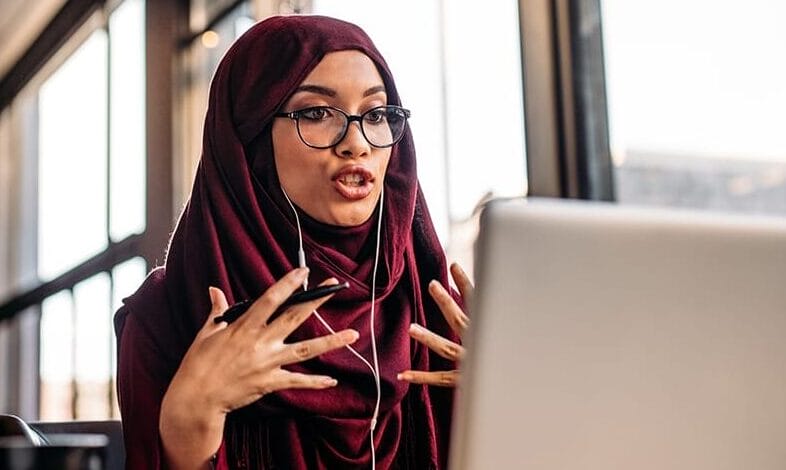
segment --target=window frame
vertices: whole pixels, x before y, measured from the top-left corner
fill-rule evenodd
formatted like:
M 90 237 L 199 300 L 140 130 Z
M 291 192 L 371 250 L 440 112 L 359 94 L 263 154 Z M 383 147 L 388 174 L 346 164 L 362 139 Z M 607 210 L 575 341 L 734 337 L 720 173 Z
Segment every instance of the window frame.
M 600 6 L 600 0 L 519 0 L 519 17 L 520 21 L 528 175 L 530 196 L 555 197 L 614 201 L 614 189 L 607 114 Z
M 7 391 L 7 409 L 29 419 L 38 419 L 40 409 L 39 340 L 41 305 L 45 299 L 63 290 L 72 291 L 77 284 L 99 273 L 108 273 L 112 287 L 112 268 L 134 257 L 143 257 L 149 270 L 163 261 L 166 244 L 174 222 L 172 162 L 173 148 L 173 91 L 176 77 L 171 72 L 179 40 L 186 34 L 188 21 L 188 5 L 185 1 L 167 2 L 145 1 L 145 77 L 146 225 L 144 231 L 116 242 L 111 240 L 107 225 L 107 248 L 47 282 L 34 281 L 11 292 L 9 296 L 0 300 L 0 326 L 13 325 L 15 317 L 20 320 L 30 310 L 37 321 L 28 323 L 20 334 L 34 337 L 35 341 L 0 343 L 0 349 L 15 350 L 7 371 L 7 383 L 12 384 Z M 71 0 L 66 2 L 40 35 L 0 82 L 0 112 L 13 111 L 16 100 L 38 86 L 52 73 L 97 29 L 108 29 L 109 17 L 121 1 Z M 36 248 L 32 255 L 25 258 L 25 270 L 35 272 Z M 18 393 L 15 383 L 26 387 L 25 393 Z M 17 155 L 12 158 L 24 159 L 27 155 Z M 29 358 L 35 358 L 33 368 Z

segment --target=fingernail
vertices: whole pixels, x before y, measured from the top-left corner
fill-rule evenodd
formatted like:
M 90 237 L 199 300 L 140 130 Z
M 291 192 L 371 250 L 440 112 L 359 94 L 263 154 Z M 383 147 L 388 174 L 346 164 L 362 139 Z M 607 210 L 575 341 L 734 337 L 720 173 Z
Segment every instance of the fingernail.
M 308 267 L 299 267 L 294 270 L 294 275 L 295 273 L 296 278 L 302 279 L 306 277 L 308 275 L 309 269 Z
M 398 373 L 396 377 L 398 381 L 405 380 L 405 374 L 401 373 Z
M 411 323 L 413 324 L 410 324 L 409 331 L 411 332 L 422 331 L 423 329 L 424 328 L 420 325 L 415 323 Z
M 212 304 L 216 303 L 217 288 L 211 285 L 208 289 L 209 293 L 209 297 Z
M 344 334 L 344 339 L 350 343 L 354 343 L 359 337 L 359 332 L 355 330 L 347 330 Z
M 337 380 L 332 378 L 324 378 L 326 379 L 322 379 L 322 383 L 327 386 L 333 386 L 337 385 Z

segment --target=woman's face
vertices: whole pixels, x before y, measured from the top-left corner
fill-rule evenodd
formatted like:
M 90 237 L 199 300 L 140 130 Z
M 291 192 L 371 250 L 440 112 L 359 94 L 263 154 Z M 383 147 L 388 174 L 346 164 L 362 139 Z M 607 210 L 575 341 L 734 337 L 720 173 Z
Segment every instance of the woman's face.
M 367 220 L 374 210 L 382 189 L 391 149 L 372 147 L 364 137 L 357 121 L 351 122 L 344 138 L 334 146 L 326 149 L 316 149 L 305 145 L 299 136 L 295 120 L 284 118 L 275 118 L 272 129 L 272 138 L 275 162 L 280 183 L 293 203 L 319 222 L 342 226 L 356 226 Z M 316 106 L 331 106 L 352 115 L 359 115 L 370 109 L 387 104 L 387 96 L 382 79 L 373 62 L 363 53 L 356 51 L 340 51 L 327 54 L 314 70 L 303 81 L 281 111 L 288 112 Z

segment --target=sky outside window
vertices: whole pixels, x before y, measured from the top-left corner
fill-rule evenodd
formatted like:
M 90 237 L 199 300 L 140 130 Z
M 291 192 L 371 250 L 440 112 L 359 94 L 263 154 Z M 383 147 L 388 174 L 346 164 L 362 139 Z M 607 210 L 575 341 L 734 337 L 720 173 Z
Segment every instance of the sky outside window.
M 107 36 L 104 30 L 97 30 L 79 48 L 43 85 L 39 93 L 39 249 L 38 274 L 43 281 L 51 279 L 106 248 L 107 166 Z

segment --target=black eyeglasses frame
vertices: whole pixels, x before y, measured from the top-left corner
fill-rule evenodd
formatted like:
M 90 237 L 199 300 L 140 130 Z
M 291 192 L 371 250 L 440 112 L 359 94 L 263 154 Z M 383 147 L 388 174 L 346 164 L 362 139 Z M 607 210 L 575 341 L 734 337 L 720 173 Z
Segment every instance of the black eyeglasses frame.
M 288 112 L 278 112 L 274 114 L 274 117 L 291 119 L 295 121 L 299 138 L 306 146 L 317 149 L 328 149 L 336 146 L 345 138 L 350 126 L 353 121 L 357 121 L 362 134 L 365 140 L 372 146 L 376 148 L 386 148 L 391 147 L 400 141 L 405 133 L 404 130 L 411 115 L 411 111 L 400 106 L 392 105 L 385 105 L 372 108 L 359 115 L 352 115 L 338 108 L 331 106 L 312 106 Z M 327 146 L 319 146 L 313 145 L 306 141 L 301 133 L 299 120 L 303 113 L 315 109 L 328 109 L 336 111 L 342 114 L 346 117 L 346 125 L 335 142 Z M 365 132 L 362 119 L 368 114 L 381 109 L 394 109 L 400 112 L 405 120 L 405 123 L 400 134 L 392 143 L 385 145 L 378 145 L 373 143 L 368 137 Z

